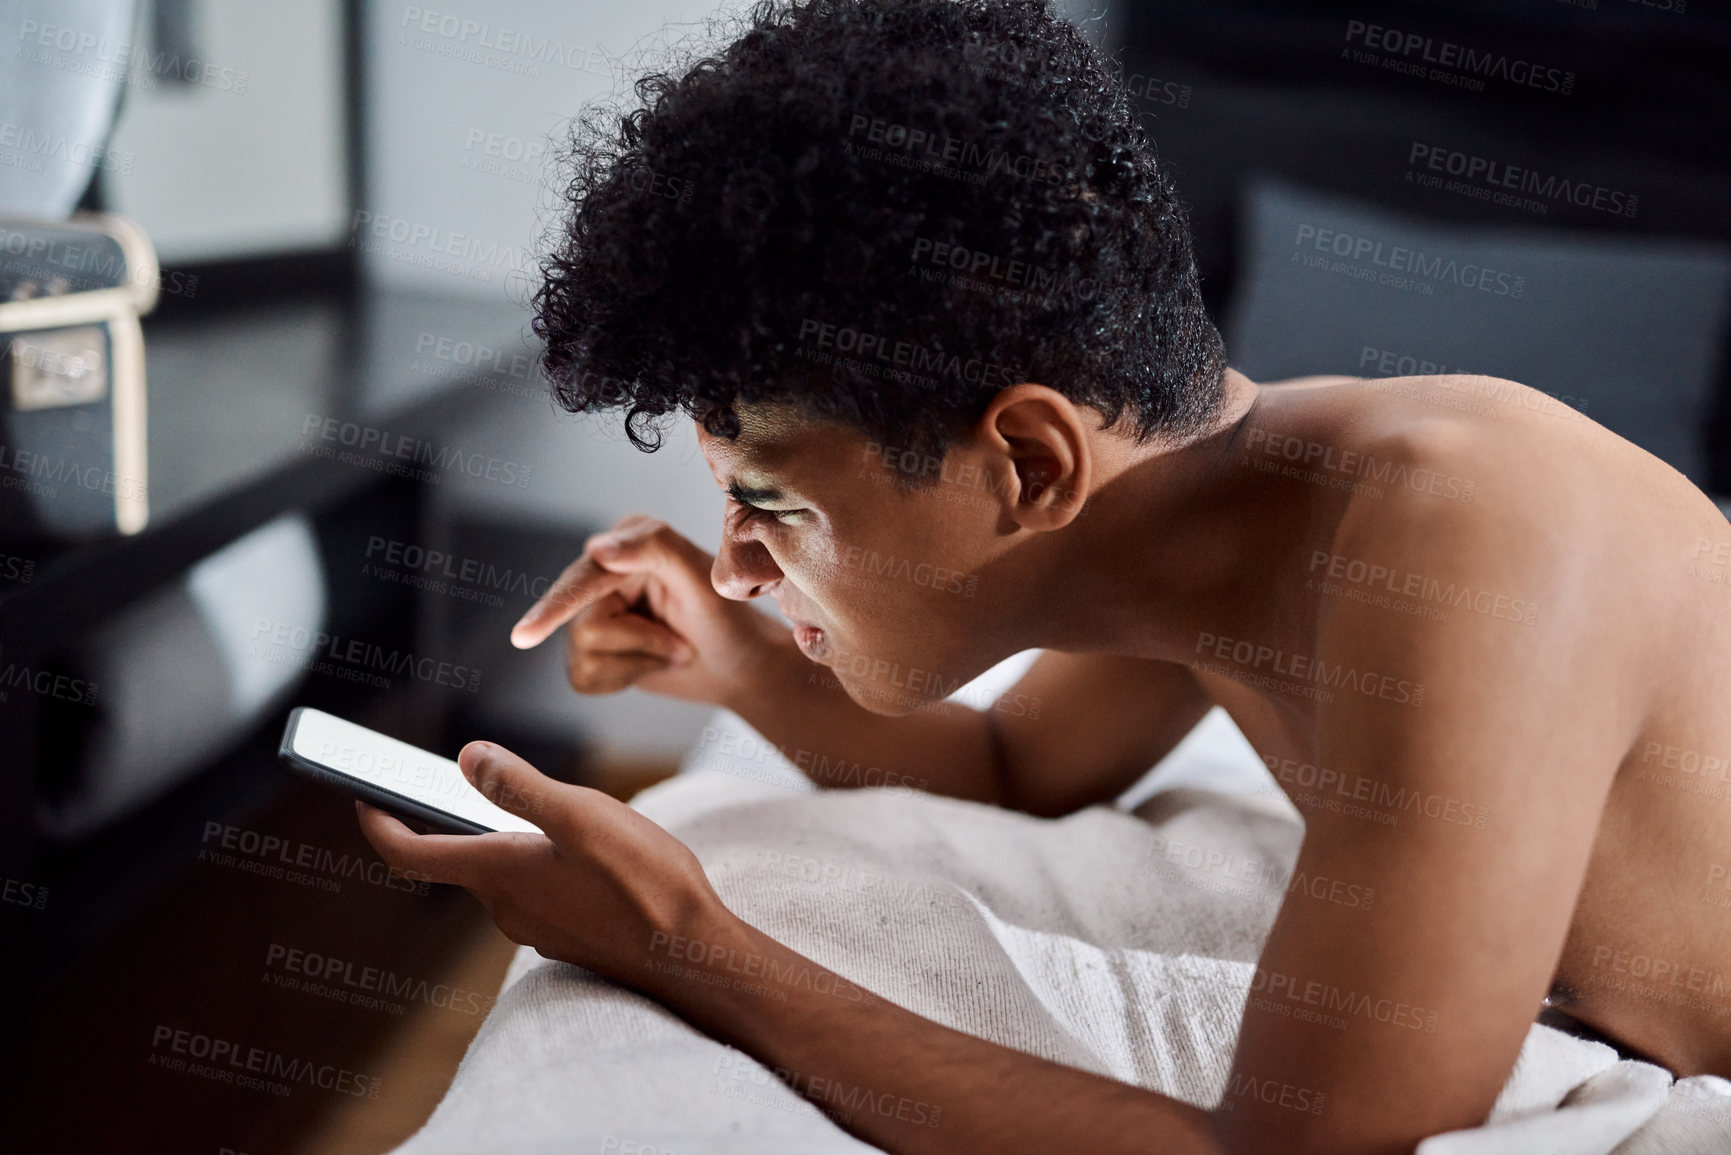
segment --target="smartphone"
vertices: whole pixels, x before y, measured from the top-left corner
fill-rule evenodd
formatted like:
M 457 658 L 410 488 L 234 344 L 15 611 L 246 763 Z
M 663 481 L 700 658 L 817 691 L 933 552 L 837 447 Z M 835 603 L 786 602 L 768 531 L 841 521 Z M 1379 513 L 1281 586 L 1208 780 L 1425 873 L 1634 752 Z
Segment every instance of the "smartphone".
M 288 767 L 402 818 L 420 821 L 440 832 L 471 834 L 504 831 L 541 832 L 534 824 L 497 806 L 466 780 L 457 763 L 322 711 L 301 707 L 290 712 L 278 755 Z

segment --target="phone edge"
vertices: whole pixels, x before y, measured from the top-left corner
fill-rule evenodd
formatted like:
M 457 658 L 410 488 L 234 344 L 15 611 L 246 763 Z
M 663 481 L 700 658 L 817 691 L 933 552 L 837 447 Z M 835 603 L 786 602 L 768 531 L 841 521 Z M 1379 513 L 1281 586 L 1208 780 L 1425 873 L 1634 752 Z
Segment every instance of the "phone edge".
M 279 760 L 294 771 L 331 789 L 360 799 L 398 817 L 423 822 L 443 833 L 470 835 L 499 832 L 494 829 L 435 808 L 356 777 L 345 775 L 299 755 L 293 748 L 293 739 L 302 715 L 310 707 L 296 707 L 291 710 L 278 751 Z

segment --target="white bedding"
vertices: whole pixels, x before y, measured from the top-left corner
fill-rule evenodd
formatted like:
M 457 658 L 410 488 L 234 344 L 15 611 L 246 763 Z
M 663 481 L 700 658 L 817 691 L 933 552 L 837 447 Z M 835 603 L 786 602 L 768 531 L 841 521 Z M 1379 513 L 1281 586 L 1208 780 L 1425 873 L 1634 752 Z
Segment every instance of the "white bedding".
M 1119 808 L 1098 807 L 1052 822 L 936 797 L 889 790 L 815 793 L 774 757 L 755 757 L 737 720 L 710 732 L 690 771 L 641 795 L 633 804 L 691 845 L 729 908 L 828 968 L 922 1015 L 1003 1044 L 1209 1106 L 1220 1100 L 1254 960 L 1282 896 L 1278 883 L 1295 857 L 1303 826 L 1229 723 L 1217 711 Z M 400 1155 L 473 1155 L 478 1152 L 692 1155 L 869 1151 L 753 1060 L 702 1035 L 647 999 L 524 949 L 441 1105 Z M 1536 1024 L 1487 1126 L 1427 1139 L 1421 1155 L 1646 1155 L 1731 1151 L 1731 1081 L 1709 1077 L 1673 1081 L 1666 1071 Z M 1193 788 L 1197 780 L 1234 786 L 1233 793 Z M 859 1103 L 852 1087 L 820 1091 Z

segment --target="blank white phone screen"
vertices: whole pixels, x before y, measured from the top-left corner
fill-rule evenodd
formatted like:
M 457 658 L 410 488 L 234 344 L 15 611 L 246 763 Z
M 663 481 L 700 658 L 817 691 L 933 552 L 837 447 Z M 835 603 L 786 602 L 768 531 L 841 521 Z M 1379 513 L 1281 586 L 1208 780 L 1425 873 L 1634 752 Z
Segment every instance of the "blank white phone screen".
M 437 809 L 499 831 L 540 832 L 534 824 L 496 805 L 467 782 L 457 763 L 321 711 L 302 709 L 292 739 L 292 751 L 301 758 Z M 521 800 L 527 806 L 535 800 L 527 796 Z

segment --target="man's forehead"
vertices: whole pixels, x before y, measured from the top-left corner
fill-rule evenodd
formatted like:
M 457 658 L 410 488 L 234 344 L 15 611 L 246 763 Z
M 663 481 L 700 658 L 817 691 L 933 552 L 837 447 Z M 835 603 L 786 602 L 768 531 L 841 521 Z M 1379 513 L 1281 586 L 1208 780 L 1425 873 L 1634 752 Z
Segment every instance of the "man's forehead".
M 713 461 L 737 468 L 773 469 L 790 465 L 803 456 L 832 447 L 837 438 L 847 433 L 842 427 L 814 420 L 785 405 L 739 405 L 734 409 L 741 425 L 739 435 L 733 439 L 706 434 L 699 422 L 699 436 L 706 453 Z
M 741 428 L 741 438 L 770 443 L 790 438 L 802 431 L 809 431 L 816 423 L 793 407 L 785 404 L 740 404 L 734 406 Z

